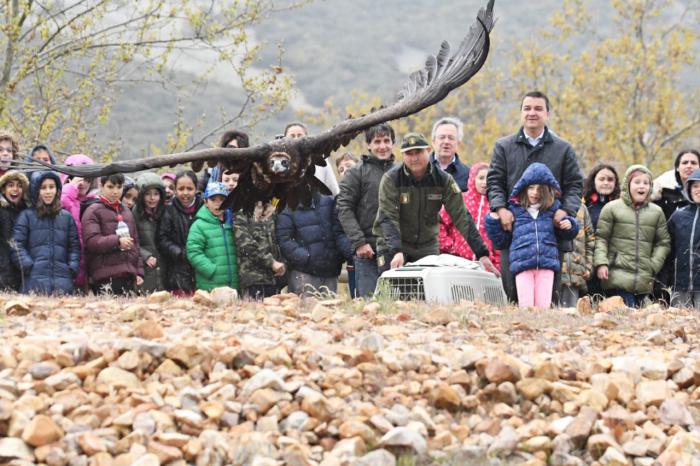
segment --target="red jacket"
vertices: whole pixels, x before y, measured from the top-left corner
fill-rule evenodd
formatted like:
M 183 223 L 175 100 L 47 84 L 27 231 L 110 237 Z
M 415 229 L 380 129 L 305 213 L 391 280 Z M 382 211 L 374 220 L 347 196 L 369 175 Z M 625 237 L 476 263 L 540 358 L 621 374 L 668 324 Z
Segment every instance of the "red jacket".
M 90 205 L 85 211 L 82 217 L 82 230 L 86 256 L 89 281 L 91 283 L 115 277 L 144 276 L 143 263 L 139 251 L 138 231 L 132 213 L 120 203 L 116 207 L 119 211 L 101 201 Z M 127 251 L 121 251 L 119 245 L 119 239 L 116 233 L 119 215 L 127 225 L 135 246 Z
M 494 265 L 500 270 L 500 251 L 495 249 L 486 234 L 485 227 L 485 218 L 490 212 L 487 196 L 479 194 L 475 186 L 475 178 L 479 171 L 484 167 L 488 167 L 488 164 L 481 162 L 473 165 L 470 169 L 470 173 L 467 185 L 468 190 L 462 194 L 465 205 L 470 213 L 483 240 L 489 250 L 489 256 Z M 463 257 L 470 260 L 476 260 L 475 255 L 460 233 L 454 226 L 450 217 L 443 206 L 440 212 L 440 227 L 439 236 L 440 252 Z

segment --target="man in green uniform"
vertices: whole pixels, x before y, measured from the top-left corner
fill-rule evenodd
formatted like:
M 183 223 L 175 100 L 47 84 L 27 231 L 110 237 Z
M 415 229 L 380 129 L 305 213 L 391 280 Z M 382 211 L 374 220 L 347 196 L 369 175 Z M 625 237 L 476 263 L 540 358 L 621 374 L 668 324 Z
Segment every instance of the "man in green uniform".
M 421 133 L 407 133 L 403 139 L 401 149 L 405 161 L 383 175 L 379 190 L 379 208 L 373 229 L 374 233 L 377 237 L 378 263 L 380 270 L 398 267 L 426 256 L 439 254 L 439 213 L 443 203 L 453 222 L 486 270 L 499 276 L 499 272 L 490 261 L 488 250 L 463 202 L 460 188 L 452 177 L 429 162 L 429 151 L 430 145 Z

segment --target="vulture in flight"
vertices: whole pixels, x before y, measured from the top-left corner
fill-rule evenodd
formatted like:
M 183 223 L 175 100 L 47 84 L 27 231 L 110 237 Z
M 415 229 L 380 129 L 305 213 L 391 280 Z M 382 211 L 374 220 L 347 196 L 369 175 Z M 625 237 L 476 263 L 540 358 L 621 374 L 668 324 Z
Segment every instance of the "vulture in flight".
M 315 190 L 330 194 L 325 186 L 314 175 L 315 165 L 325 166 L 327 157 L 342 146 L 346 145 L 359 134 L 372 126 L 414 114 L 441 101 L 453 90 L 464 84 L 477 73 L 486 61 L 490 45 L 489 34 L 494 24 L 493 10 L 494 0 L 489 0 L 487 6 L 479 11 L 477 17 L 459 47 L 452 54 L 450 43 L 443 41 L 437 55 L 428 57 L 424 68 L 412 73 L 393 105 L 373 110 L 369 114 L 354 118 L 350 117 L 319 135 L 296 139 L 284 138 L 246 148 L 213 148 L 102 164 L 71 166 L 49 164 L 39 161 L 14 163 L 18 168 L 53 170 L 74 176 L 93 178 L 116 173 L 126 173 L 190 163 L 195 171 L 201 170 L 205 163 L 210 166 L 220 165 L 226 170 L 240 173 L 238 185 L 226 200 L 226 206 L 236 210 L 252 211 L 258 201 L 267 201 L 273 198 L 279 199 L 278 209 L 288 206 L 293 209 L 299 204 L 308 205 Z

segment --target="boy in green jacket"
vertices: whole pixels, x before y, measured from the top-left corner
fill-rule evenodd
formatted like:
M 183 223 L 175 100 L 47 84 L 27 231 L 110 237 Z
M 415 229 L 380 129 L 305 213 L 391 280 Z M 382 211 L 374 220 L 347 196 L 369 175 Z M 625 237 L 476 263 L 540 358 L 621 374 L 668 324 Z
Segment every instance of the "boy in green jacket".
M 238 290 L 238 271 L 236 250 L 231 222 L 226 220 L 226 210 L 221 207 L 229 192 L 221 181 L 208 184 L 204 194 L 206 208 L 199 209 L 196 218 L 189 231 L 186 247 L 187 256 L 195 272 L 195 280 L 197 289 L 209 290 L 219 287 L 228 287 Z

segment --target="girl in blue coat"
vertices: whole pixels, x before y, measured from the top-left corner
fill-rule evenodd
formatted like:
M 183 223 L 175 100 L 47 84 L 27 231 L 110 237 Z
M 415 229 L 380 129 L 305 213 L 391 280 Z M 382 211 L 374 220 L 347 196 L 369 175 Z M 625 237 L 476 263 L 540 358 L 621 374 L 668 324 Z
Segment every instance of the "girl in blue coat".
M 576 237 L 579 227 L 575 218 L 567 215 L 555 228 L 554 215 L 561 205 L 557 198 L 561 192 L 559 184 L 548 167 L 540 163 L 532 163 L 525 171 L 512 190 L 509 208 L 515 218 L 512 232 L 503 230 L 498 216 L 494 212 L 487 217 L 485 226 L 488 235 L 497 249 L 510 248 L 510 271 L 515 278 L 519 307 L 550 308 L 555 273 L 560 271 L 561 266 L 557 241 L 558 234 L 563 239 L 571 240 Z
M 671 299 L 671 305 L 675 307 L 691 307 L 700 310 L 700 170 L 696 170 L 688 178 L 683 188 L 683 194 L 691 204 L 677 210 L 671 215 L 667 225 L 671 240 L 671 255 L 669 259 L 673 266 L 673 277 Z
M 74 290 L 73 280 L 79 270 L 80 254 L 80 244 L 76 225 L 70 213 L 62 209 L 61 198 L 61 184 L 59 176 L 55 173 L 47 171 L 37 171 L 32 174 L 30 187 L 31 197 L 35 207 L 21 212 L 13 229 L 13 239 L 17 249 L 17 255 L 11 256 L 21 270 L 24 280 L 22 287 L 22 293 L 34 292 L 44 294 L 71 294 Z

